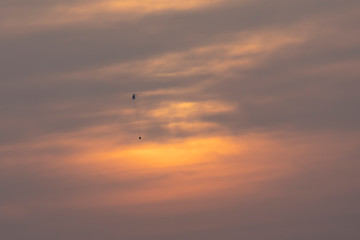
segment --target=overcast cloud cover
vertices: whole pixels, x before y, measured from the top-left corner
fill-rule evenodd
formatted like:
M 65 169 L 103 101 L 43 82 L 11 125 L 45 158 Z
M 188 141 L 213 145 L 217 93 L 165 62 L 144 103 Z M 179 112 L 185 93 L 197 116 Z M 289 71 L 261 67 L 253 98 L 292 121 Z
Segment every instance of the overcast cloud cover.
M 356 240 L 360 238 L 360 178 L 358 173 L 360 152 L 360 94 L 360 2 L 353 0 L 253 0 L 196 0 L 192 1 L 138 0 L 113 1 L 85 0 L 0 0 L 0 113 L 0 239 L 56 240 L 71 239 L 81 240 L 150 239 L 235 239 L 270 240 L 337 239 Z M 135 113 L 131 100 L 132 92 L 137 92 L 143 140 L 138 141 Z

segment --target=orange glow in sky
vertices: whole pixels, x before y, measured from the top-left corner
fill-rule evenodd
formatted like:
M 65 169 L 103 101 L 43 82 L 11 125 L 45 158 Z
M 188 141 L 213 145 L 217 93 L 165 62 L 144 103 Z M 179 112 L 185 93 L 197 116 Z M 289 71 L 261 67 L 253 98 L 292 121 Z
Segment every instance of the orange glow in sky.
M 320 1 L 316 0 L 286 1 L 280 0 L 75 0 L 5 0 L 0 3 L 0 231 L 0 240 L 194 240 L 343 240 L 360 240 L 359 220 L 360 146 L 360 80 L 360 28 L 359 24 L 360 2 L 353 0 Z

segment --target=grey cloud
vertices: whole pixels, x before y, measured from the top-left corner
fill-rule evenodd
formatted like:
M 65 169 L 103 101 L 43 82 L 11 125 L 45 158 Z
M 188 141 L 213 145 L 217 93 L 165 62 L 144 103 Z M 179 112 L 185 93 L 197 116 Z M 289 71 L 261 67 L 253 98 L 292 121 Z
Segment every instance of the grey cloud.
M 352 240 L 359 239 L 358 175 L 359 143 L 353 144 L 346 136 L 351 134 L 357 138 L 360 118 L 359 78 L 357 71 L 350 71 L 346 63 L 353 64 L 360 60 L 357 13 L 358 1 L 292 1 L 276 0 L 227 5 L 215 8 L 159 13 L 134 22 L 114 22 L 95 28 L 91 23 L 60 27 L 20 36 L 2 37 L 0 44 L 1 99 L 0 154 L 0 207 L 14 206 L 26 214 L 11 218 L 0 216 L 0 238 L 9 239 L 120 239 L 270 239 L 343 239 Z M 52 145 L 38 150 L 31 149 L 31 144 L 44 139 L 69 138 L 81 130 L 104 125 L 118 125 L 120 134 L 135 133 L 133 119 L 115 111 L 130 108 L 129 95 L 132 91 L 167 90 L 192 87 L 201 83 L 205 85 L 196 92 L 144 96 L 143 111 L 154 109 L 165 101 L 191 101 L 222 100 L 238 107 L 237 111 L 221 114 L 205 114 L 194 120 L 216 123 L 235 135 L 252 132 L 272 132 L 297 130 L 290 133 L 292 140 L 281 142 L 281 150 L 263 158 L 255 148 L 249 156 L 227 156 L 217 160 L 222 164 L 227 164 L 230 169 L 243 169 L 243 162 L 257 162 L 258 166 L 291 167 L 287 175 L 261 181 L 263 174 L 272 172 L 272 168 L 254 173 L 258 178 L 248 178 L 240 172 L 222 178 L 238 185 L 233 189 L 217 192 L 213 195 L 195 197 L 187 196 L 159 203 L 147 203 L 137 206 L 91 206 L 92 200 L 106 191 L 126 195 L 127 191 L 153 189 L 160 182 L 171 180 L 175 175 L 182 180 L 193 180 L 193 186 L 205 180 L 197 178 L 202 172 L 193 166 L 173 170 L 163 169 L 153 172 L 140 167 L 140 171 L 90 167 L 85 165 L 72 166 L 71 159 L 85 149 L 75 146 Z M 280 48 L 270 54 L 251 69 L 232 69 L 221 78 L 209 72 L 187 76 L 143 78 L 135 75 L 120 73 L 102 80 L 98 76 L 58 78 L 62 74 L 88 70 L 112 64 L 153 58 L 168 53 L 185 51 L 197 47 L 226 42 L 236 34 L 243 34 L 244 40 L 249 32 L 288 29 L 301 26 L 312 29 L 305 42 Z M 217 128 L 198 132 L 180 131 L 171 133 L 165 128 L 168 119 L 155 119 L 151 122 L 145 121 L 150 126 L 145 133 L 153 141 L 164 142 L 170 139 L 199 135 L 224 134 Z M 51 205 L 52 199 L 59 200 L 63 196 L 89 196 L 90 207 L 83 209 Z M 111 137 L 114 145 L 124 146 L 116 128 L 98 133 L 80 136 L 85 140 Z M 337 143 L 318 142 L 308 138 L 298 140 L 300 133 L 312 135 L 331 132 L 335 134 L 327 138 Z M 6 150 L 10 145 L 28 145 L 30 151 L 19 147 L 14 150 Z M 291 145 L 291 141 L 308 148 L 304 153 Z M 332 66 L 343 62 L 345 67 L 335 71 Z M 254 189 L 252 193 L 242 193 L 243 186 Z M 168 192 L 178 191 L 177 186 L 169 186 Z M 49 207 L 41 206 L 41 201 L 50 201 Z M 15 4 L 29 4 L 24 1 L 11 1 Z M 46 3 L 42 1 L 32 1 L 33 5 Z M 215 207 L 202 208 L 207 202 Z M 216 179 L 216 173 L 207 180 Z M 59 166 L 52 163 L 65 161 Z M 282 154 L 292 149 L 292 154 Z
M 160 88 L 174 88 L 178 87 L 191 86 L 193 79 L 186 80 L 182 79 L 167 81 L 163 79 L 138 79 L 133 76 L 127 75 L 116 75 L 112 80 L 108 79 L 105 82 L 100 79 L 78 80 L 70 78 L 65 81 L 57 81 L 54 83 L 41 81 L 32 83 L 27 83 L 22 86 L 11 85 L 12 91 L 4 91 L 0 98 L 2 102 L 8 104 L 2 106 L 3 119 L 3 124 L 0 128 L 0 143 L 5 144 L 11 144 L 19 141 L 30 140 L 38 137 L 67 132 L 77 131 L 91 127 L 101 126 L 107 124 L 115 125 L 119 131 L 134 132 L 135 120 L 134 116 L 127 116 L 120 113 L 125 109 L 134 109 L 130 100 L 130 95 L 134 90 L 139 91 L 143 91 L 156 90 Z M 144 116 L 150 110 L 161 102 L 165 102 L 170 99 L 174 100 L 177 96 L 169 95 L 144 97 L 140 102 L 140 106 Z M 159 130 L 154 124 L 151 131 Z M 115 111 L 112 113 L 105 113 L 108 111 Z M 185 96 L 179 96 L 176 98 L 182 98 Z M 104 133 L 106 135 L 113 132 Z
M 243 6 L 238 7 L 234 6 L 200 11 L 170 14 L 164 14 L 148 17 L 139 21 L 130 23 L 117 23 L 94 29 L 91 25 L 81 26 L 47 31 L 27 36 L 13 37 L 3 39 L 0 48 L 2 53 L 1 70 L 4 78 L 13 81 L 14 77 L 54 73 L 83 69 L 124 61 L 148 57 L 170 51 L 177 51 L 196 46 L 203 45 L 215 40 L 219 35 L 231 32 L 238 32 L 273 26 L 284 26 L 290 23 L 305 19 L 323 11 L 336 11 L 339 5 L 339 1 L 326 1 L 326 6 L 310 1 L 289 3 L 280 0 L 269 5 L 263 2 L 256 2 Z M 349 4 L 357 4 L 350 1 Z
M 356 90 L 357 78 L 346 73 L 340 78 L 336 78 L 330 73 L 300 73 L 310 68 L 319 67 L 343 61 L 352 61 L 357 59 L 357 44 L 338 44 L 337 33 L 329 35 L 316 34 L 303 45 L 281 49 L 270 56 L 263 64 L 252 70 L 234 70 L 234 77 L 215 82 L 215 86 L 197 94 L 192 93 L 175 96 L 163 94 L 146 99 L 149 110 L 158 102 L 163 102 L 169 100 L 177 100 L 196 101 L 215 97 L 239 104 L 241 112 L 237 115 L 208 116 L 205 120 L 217 122 L 232 129 L 245 129 L 288 126 L 304 128 L 337 128 L 348 129 L 357 128 L 359 117 L 356 110 L 359 103 Z M 141 79 L 128 75 L 118 75 L 104 81 L 97 79 L 68 79 L 64 82 L 46 83 L 29 80 L 18 87 L 16 82 L 7 84 L 11 90 L 3 88 L 2 101 L 12 104 L 3 106 L 4 122 L 10 122 L 14 119 L 25 119 L 32 125 L 22 124 L 25 128 L 40 129 L 35 135 L 54 132 L 69 131 L 105 123 L 129 121 L 118 116 L 109 116 L 95 115 L 99 111 L 110 109 L 121 109 L 129 107 L 127 99 L 130 92 L 135 89 L 141 91 L 191 86 L 194 82 L 207 81 L 212 75 L 182 77 Z M 163 122 L 153 123 L 150 134 L 154 139 L 157 134 L 167 132 L 162 128 Z M 5 142 L 20 129 L 10 133 L 17 128 L 6 125 L 2 135 Z M 259 104 L 256 100 L 274 96 L 277 100 Z M 56 105 L 76 103 L 73 107 L 57 109 Z M 22 130 L 15 139 L 21 138 Z M 337 55 L 343 55 L 338 60 Z
M 233 76 L 220 82 L 214 82 L 213 86 L 205 91 L 212 91 L 215 97 L 224 98 L 231 102 L 237 103 L 239 107 L 237 114 L 209 116 L 204 119 L 230 125 L 229 129 L 245 131 L 255 128 L 265 129 L 280 128 L 297 128 L 305 130 L 320 130 L 329 129 L 358 130 L 358 123 L 360 119 L 357 109 L 360 104 L 360 99 L 358 95 L 359 84 L 357 71 L 354 67 L 356 62 L 360 60 L 360 40 L 352 34 L 358 30 L 355 26 L 347 26 L 341 25 L 326 25 L 323 29 L 313 33 L 307 41 L 303 44 L 282 48 L 268 56 L 261 64 L 250 70 L 233 69 Z M 333 69 L 336 65 L 344 62 L 349 64 L 345 64 L 337 70 Z

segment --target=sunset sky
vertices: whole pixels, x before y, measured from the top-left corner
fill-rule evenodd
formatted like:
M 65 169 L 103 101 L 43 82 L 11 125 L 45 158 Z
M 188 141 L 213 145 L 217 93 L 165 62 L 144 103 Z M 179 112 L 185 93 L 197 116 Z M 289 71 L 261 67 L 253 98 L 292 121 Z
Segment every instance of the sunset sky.
M 360 0 L 63 0 L 0 0 L 0 240 L 342 240 L 360 240 Z M 131 96 L 137 93 L 138 122 Z M 142 140 L 138 139 L 138 125 L 141 129 Z

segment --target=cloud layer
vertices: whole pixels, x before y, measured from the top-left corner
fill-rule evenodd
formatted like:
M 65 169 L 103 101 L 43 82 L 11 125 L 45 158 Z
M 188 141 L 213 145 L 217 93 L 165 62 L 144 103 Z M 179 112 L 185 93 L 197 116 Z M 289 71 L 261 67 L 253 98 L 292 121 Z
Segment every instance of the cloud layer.
M 200 1 L 106 1 L 90 0 L 62 1 L 19 0 L 1 2 L 0 19 L 0 86 L 1 114 L 0 137 L 0 238 L 9 239 L 227 239 L 358 239 L 359 198 L 357 169 L 359 154 L 359 83 L 360 43 L 359 24 L 360 4 L 355 0 L 299 1 Z M 138 142 L 136 119 L 130 96 L 134 92 L 138 93 L 138 104 L 144 141 Z

